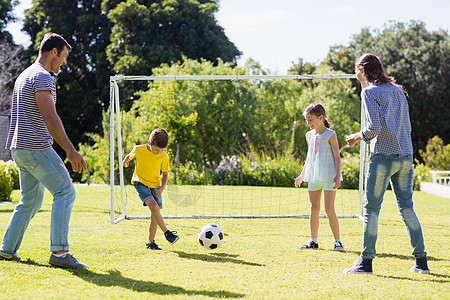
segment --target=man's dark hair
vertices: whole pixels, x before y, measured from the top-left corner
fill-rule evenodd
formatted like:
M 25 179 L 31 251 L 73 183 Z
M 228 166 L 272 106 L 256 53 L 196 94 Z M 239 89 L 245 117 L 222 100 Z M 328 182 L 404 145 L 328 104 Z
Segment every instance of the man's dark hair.
M 56 48 L 58 52 L 58 56 L 65 47 L 69 50 L 69 53 L 72 49 L 72 46 L 61 36 L 55 33 L 50 32 L 46 34 L 40 44 L 39 49 L 39 53 L 48 52 L 52 50 L 54 48 Z
M 169 136 L 166 130 L 164 129 L 157 129 L 153 130 L 150 136 L 149 140 L 151 144 L 156 146 L 160 148 L 165 148 L 168 146 Z

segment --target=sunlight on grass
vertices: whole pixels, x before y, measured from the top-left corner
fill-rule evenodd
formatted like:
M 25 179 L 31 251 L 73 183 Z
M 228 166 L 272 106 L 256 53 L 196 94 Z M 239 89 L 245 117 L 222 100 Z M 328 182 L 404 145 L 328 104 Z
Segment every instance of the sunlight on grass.
M 448 229 L 450 224 L 448 199 L 431 196 L 418 192 L 414 193 L 415 208 L 423 227 L 431 275 L 414 274 L 409 271 L 413 260 L 406 230 L 400 218 L 391 191 L 387 192 L 380 216 L 377 257 L 374 261 L 374 276 L 354 276 L 342 274 L 342 270 L 349 267 L 358 256 L 361 249 L 362 223 L 359 219 L 340 219 L 341 238 L 347 250 L 344 254 L 332 251 L 332 237 L 327 219 L 320 219 L 319 240 L 320 249 L 316 251 L 301 251 L 297 248 L 309 239 L 309 223 L 307 219 L 290 218 L 274 219 L 166 219 L 169 229 L 177 231 L 181 238 L 175 245 L 169 245 L 159 230 L 155 239 L 164 251 L 151 251 L 144 248 L 149 220 L 126 220 L 114 225 L 109 224 L 109 187 L 77 186 L 77 198 L 72 215 L 69 238 L 72 254 L 91 267 L 85 270 L 68 270 L 50 267 L 47 262 L 49 257 L 49 231 L 51 207 L 51 196 L 46 193 L 42 209 L 31 222 L 18 253 L 27 263 L 0 262 L 0 299 L 23 299 L 130 299 L 159 298 L 166 299 L 207 298 L 291 299 L 296 298 L 319 299 L 430 299 L 445 299 L 450 292 L 449 264 L 450 260 Z M 198 230 L 207 223 L 215 223 L 223 229 L 226 238 L 223 246 L 215 251 L 209 251 L 200 246 L 197 240 Z M 0 234 L 3 235 L 14 205 L 0 206 Z M 171 214 L 170 200 L 165 200 L 165 210 Z M 20 195 L 14 194 L 15 200 Z

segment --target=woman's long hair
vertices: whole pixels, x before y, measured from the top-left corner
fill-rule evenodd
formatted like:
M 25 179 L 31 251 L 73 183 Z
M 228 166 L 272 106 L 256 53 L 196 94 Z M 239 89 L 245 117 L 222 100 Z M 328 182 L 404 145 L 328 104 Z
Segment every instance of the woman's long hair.
M 384 84 L 388 83 L 393 84 L 397 86 L 406 94 L 407 94 L 402 85 L 397 84 L 395 78 L 387 74 L 383 65 L 380 59 L 376 55 L 369 53 L 363 55 L 356 61 L 355 66 L 358 68 L 363 68 L 366 79 L 370 82 L 374 82 L 378 84 Z

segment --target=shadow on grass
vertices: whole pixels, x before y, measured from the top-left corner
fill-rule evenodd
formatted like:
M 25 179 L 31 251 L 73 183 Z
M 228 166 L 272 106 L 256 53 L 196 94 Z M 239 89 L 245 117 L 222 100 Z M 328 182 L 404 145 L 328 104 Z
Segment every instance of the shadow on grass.
M 182 258 L 198 260 L 210 262 L 215 262 L 226 263 L 228 262 L 253 266 L 265 266 L 265 265 L 257 263 L 249 262 L 239 259 L 237 259 L 238 255 L 234 255 L 225 253 L 219 253 L 213 252 L 209 254 L 187 253 L 188 252 L 176 251 L 169 251 L 178 254 L 180 258 Z
M 395 258 L 405 260 L 409 260 L 413 261 L 414 259 L 415 258 L 411 255 L 406 255 L 387 253 L 378 253 L 375 255 L 375 259 L 378 258 Z M 446 259 L 437 258 L 432 256 L 428 256 L 427 254 L 427 260 L 430 261 L 446 261 Z M 359 251 L 347 251 L 346 249 L 346 253 L 354 253 L 358 255 L 358 256 L 362 253 Z
M 196 296 L 198 295 L 211 297 L 230 298 L 241 298 L 245 296 L 245 294 L 243 294 L 225 291 L 207 291 L 187 290 L 183 288 L 159 282 L 144 281 L 125 277 L 117 270 L 109 270 L 104 274 L 94 272 L 88 269 L 67 269 L 67 271 L 80 278 L 88 282 L 105 287 L 113 287 L 115 286 L 124 288 L 138 292 L 148 292 L 160 295 L 179 295 Z
M 115 286 L 125 288 L 137 292 L 148 292 L 160 295 L 179 295 L 196 296 L 198 295 L 211 297 L 230 298 L 241 298 L 245 297 L 245 294 L 230 292 L 221 290 L 219 291 L 205 291 L 189 290 L 179 287 L 162 283 L 132 279 L 123 276 L 119 270 L 109 270 L 104 273 L 96 273 L 88 269 L 66 269 L 60 268 L 86 281 L 99 286 L 108 287 L 113 287 Z M 36 266 L 50 268 L 58 268 L 47 264 L 41 264 L 29 259 L 21 263 Z
M 421 277 L 419 278 L 402 277 L 398 276 L 380 275 L 376 274 L 372 275 L 374 276 L 382 278 L 391 279 L 402 280 L 406 280 L 414 282 L 422 281 L 427 282 L 450 283 L 450 276 L 442 274 L 431 273 L 429 274 L 420 274 Z

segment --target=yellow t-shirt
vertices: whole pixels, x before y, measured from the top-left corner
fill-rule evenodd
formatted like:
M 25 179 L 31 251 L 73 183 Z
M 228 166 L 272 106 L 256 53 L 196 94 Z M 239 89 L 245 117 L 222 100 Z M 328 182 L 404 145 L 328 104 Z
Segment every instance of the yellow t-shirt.
M 155 188 L 161 185 L 161 172 L 169 172 L 169 156 L 165 151 L 158 155 L 154 155 L 151 151 L 147 149 L 146 145 L 136 145 L 130 153 L 130 160 L 136 157 L 135 167 L 131 183 L 139 182 L 151 188 Z

